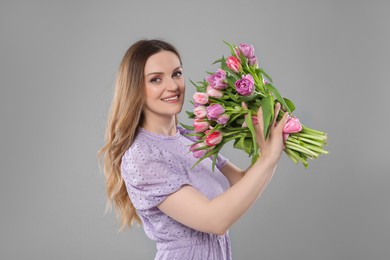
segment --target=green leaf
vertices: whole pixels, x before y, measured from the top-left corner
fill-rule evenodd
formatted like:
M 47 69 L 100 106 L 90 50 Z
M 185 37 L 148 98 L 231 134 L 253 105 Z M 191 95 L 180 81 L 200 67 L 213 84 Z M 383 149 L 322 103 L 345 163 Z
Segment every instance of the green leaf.
M 272 84 L 273 82 L 273 81 L 271 77 L 262 69 L 261 68 L 257 68 L 256 70 L 261 72 Z
M 214 171 L 215 167 L 216 160 L 219 153 L 223 146 L 226 142 L 227 141 L 223 141 L 217 145 L 203 156 L 204 157 L 199 158 L 195 164 L 193 165 L 191 169 L 192 169 L 203 160 L 206 159 L 211 156 L 215 156 L 214 157 L 209 159 L 212 159 L 212 171 Z
M 295 109 L 295 106 L 293 102 L 290 100 L 286 98 L 284 98 L 285 102 L 287 106 L 290 110 L 292 113 Z
M 234 144 L 234 148 L 240 149 L 244 151 L 249 155 L 251 155 L 253 152 L 253 143 L 252 138 L 246 136 L 246 135 L 242 135 L 237 139 L 236 140 Z
M 281 104 L 281 105 L 285 107 L 290 114 L 292 112 L 281 95 L 280 94 L 278 90 L 270 83 L 268 84 L 265 85 L 265 86 L 268 91 L 272 92 L 272 93 L 275 97 Z
M 182 123 L 179 124 L 184 128 L 188 130 L 194 130 L 194 127 L 192 126 L 186 125 Z
M 244 122 L 245 121 L 244 118 L 238 118 L 236 121 L 236 122 L 238 125 L 242 125 Z M 234 119 L 236 119 L 235 117 L 232 121 L 233 123 Z M 240 116 L 239 114 L 238 116 Z M 230 124 L 230 121 L 229 122 Z
M 217 63 L 222 63 L 222 61 L 223 57 L 213 62 L 212 65 L 216 64 Z
M 257 100 L 259 97 L 259 95 L 258 95 L 254 93 L 255 94 L 253 94 L 249 96 L 241 96 L 240 94 L 239 98 L 240 96 L 240 100 L 241 100 L 248 104 L 248 102 L 252 101 L 253 100 Z
M 228 83 L 228 86 L 232 86 L 230 87 L 234 88 L 236 80 L 235 78 L 231 76 L 232 77 L 228 77 L 226 78 Z
M 238 149 L 245 150 L 245 143 L 244 145 L 245 136 L 241 136 L 240 138 L 236 139 L 236 141 L 234 143 L 233 147 Z
M 244 145 L 245 149 L 244 149 L 246 153 L 250 154 L 249 155 L 253 154 L 253 149 L 254 147 L 252 138 L 250 138 L 246 137 L 244 140 Z
M 231 53 L 231 54 L 235 56 L 234 47 L 234 46 L 229 43 L 225 41 L 222 41 L 228 46 L 229 46 Z
M 207 86 L 198 86 L 197 88 L 197 92 L 201 92 L 205 93 L 207 88 L 205 87 Z
M 198 87 L 196 83 L 191 80 L 190 79 L 191 84 L 196 88 Z
M 253 149 L 253 155 L 254 157 L 258 156 L 258 149 L 256 139 L 256 134 L 252 121 L 252 114 L 250 110 L 249 110 L 246 118 L 246 122 L 249 129 L 251 133 L 252 137 L 252 143 L 256 146 Z
M 232 85 L 234 86 L 235 81 L 240 79 L 240 74 L 238 74 L 229 69 L 228 73 L 227 74 L 227 78 L 232 78 L 232 76 L 235 80 L 233 84 Z
M 246 68 L 247 70 L 251 70 L 249 68 L 247 59 L 241 51 L 240 52 L 240 56 L 241 64 L 244 70 Z
M 272 122 L 274 115 L 274 99 L 272 95 L 268 95 L 262 99 L 262 106 L 261 104 L 263 114 L 264 132 L 264 138 L 266 139 L 268 136 L 271 122 Z
M 221 65 L 221 69 L 225 70 L 226 67 L 227 69 L 226 60 L 224 56 L 223 55 L 220 60 Z
M 195 119 L 195 114 L 194 113 L 190 111 L 186 111 L 187 114 L 189 118 L 193 119 L 194 117 Z

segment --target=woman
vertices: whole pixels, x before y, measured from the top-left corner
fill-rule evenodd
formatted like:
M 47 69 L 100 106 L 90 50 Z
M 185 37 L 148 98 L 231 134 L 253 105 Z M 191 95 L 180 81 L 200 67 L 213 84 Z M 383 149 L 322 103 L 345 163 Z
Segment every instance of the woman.
M 99 153 L 103 156 L 108 198 L 109 203 L 114 205 L 122 220 L 121 228 L 131 225 L 134 220 L 142 222 L 146 235 L 157 243 L 157 254 L 155 259 L 231 259 L 230 240 L 227 232 L 231 225 L 245 213 L 261 194 L 271 179 L 283 149 L 282 131 L 287 119 L 287 112 L 280 121 L 272 124 L 269 137 L 264 141 L 262 125 L 262 110 L 258 110 L 258 123 L 256 127 L 257 142 L 263 154 L 252 167 L 243 172 L 222 156 L 218 156 L 215 173 L 211 169 L 211 160 L 204 160 L 191 170 L 197 159 L 188 153 L 189 145 L 194 142 L 185 135 L 186 131 L 177 126 L 177 115 L 181 110 L 184 102 L 185 86 L 180 55 L 172 45 L 158 40 L 143 40 L 137 42 L 129 48 L 122 61 L 117 75 L 115 93 L 110 112 L 106 136 L 106 143 Z M 281 105 L 277 104 L 274 112 L 278 114 Z

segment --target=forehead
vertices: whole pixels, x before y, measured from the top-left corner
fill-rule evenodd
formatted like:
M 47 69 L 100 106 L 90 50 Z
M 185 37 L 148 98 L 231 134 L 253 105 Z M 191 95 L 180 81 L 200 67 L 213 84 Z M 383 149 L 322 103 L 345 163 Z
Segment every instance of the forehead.
M 178 57 L 175 53 L 168 51 L 161 51 L 149 57 L 146 62 L 145 67 L 145 74 L 146 74 L 154 72 L 160 72 L 172 70 L 176 68 L 182 66 Z

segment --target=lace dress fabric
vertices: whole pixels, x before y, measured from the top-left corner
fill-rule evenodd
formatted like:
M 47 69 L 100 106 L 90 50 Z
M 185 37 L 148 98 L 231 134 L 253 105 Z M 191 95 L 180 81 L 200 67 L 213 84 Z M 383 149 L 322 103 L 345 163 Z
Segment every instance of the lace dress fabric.
M 143 227 L 146 235 L 157 243 L 157 249 L 156 260 L 188 259 L 199 260 L 231 260 L 231 250 L 230 239 L 227 233 L 221 236 L 202 232 L 192 229 L 172 219 L 159 210 L 157 206 L 171 194 L 175 192 L 185 185 L 190 185 L 201 192 L 210 200 L 221 194 L 230 186 L 228 180 L 219 170 L 228 162 L 223 156 L 218 156 L 214 173 L 211 169 L 212 159 L 204 160 L 191 170 L 197 160 L 189 151 L 189 147 L 194 141 L 184 135 L 188 132 L 179 126 L 175 136 L 158 135 L 141 128 L 131 147 L 127 150 L 122 158 L 121 169 L 122 176 L 125 182 L 129 196 L 137 211 L 143 223 Z

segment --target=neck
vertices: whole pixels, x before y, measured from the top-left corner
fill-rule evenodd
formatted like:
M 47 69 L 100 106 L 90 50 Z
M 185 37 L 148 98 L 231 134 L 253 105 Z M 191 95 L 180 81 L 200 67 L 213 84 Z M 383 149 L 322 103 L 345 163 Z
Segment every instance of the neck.
M 151 119 L 150 117 L 145 117 L 142 127 L 148 131 L 154 133 L 164 135 L 174 136 L 177 132 L 176 127 L 176 121 L 175 116 L 173 116 L 169 118 L 156 117 Z

